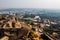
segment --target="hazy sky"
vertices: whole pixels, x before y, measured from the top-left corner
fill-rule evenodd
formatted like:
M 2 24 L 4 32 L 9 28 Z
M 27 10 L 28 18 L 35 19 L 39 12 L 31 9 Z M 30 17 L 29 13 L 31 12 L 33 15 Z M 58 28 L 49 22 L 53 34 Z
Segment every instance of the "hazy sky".
M 60 0 L 0 0 L 0 8 L 49 8 L 60 9 Z

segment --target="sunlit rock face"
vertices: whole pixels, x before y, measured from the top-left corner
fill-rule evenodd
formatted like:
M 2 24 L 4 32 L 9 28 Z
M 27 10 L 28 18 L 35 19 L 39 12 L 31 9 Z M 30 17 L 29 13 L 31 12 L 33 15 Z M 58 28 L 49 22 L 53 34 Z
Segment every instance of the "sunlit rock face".
M 5 36 L 4 37 L 0 39 L 1 40 L 9 40 L 9 37 Z
M 0 31 L 2 32 L 0 32 L 2 35 L 2 37 L 0 39 L 3 40 L 43 40 L 41 37 L 39 32 L 38 31 L 37 29 L 36 31 L 37 27 L 36 25 L 34 28 L 35 29 L 34 32 L 32 28 L 34 27 L 31 25 L 26 23 L 21 19 L 19 17 L 13 16 L 12 17 L 6 16 L 0 16 Z M 31 32 L 31 36 L 30 34 Z
M 17 17 L 14 17 L 10 18 L 12 17 L 1 16 L 0 19 L 0 28 L 21 28 L 23 24 L 23 22 L 19 21 Z

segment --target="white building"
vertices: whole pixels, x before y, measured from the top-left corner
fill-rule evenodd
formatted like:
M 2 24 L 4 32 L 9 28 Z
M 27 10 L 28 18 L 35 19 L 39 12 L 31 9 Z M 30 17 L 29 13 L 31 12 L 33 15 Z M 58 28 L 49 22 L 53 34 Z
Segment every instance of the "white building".
M 35 16 L 34 19 L 36 21 L 41 22 L 41 18 L 39 16 Z

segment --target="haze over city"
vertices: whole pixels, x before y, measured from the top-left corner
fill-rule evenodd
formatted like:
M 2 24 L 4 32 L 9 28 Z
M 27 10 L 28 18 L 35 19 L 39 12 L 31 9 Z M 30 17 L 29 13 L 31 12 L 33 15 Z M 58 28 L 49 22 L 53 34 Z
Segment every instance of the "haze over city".
M 54 9 L 60 9 L 60 0 L 0 0 L 0 9 L 3 8 L 41 8 Z

